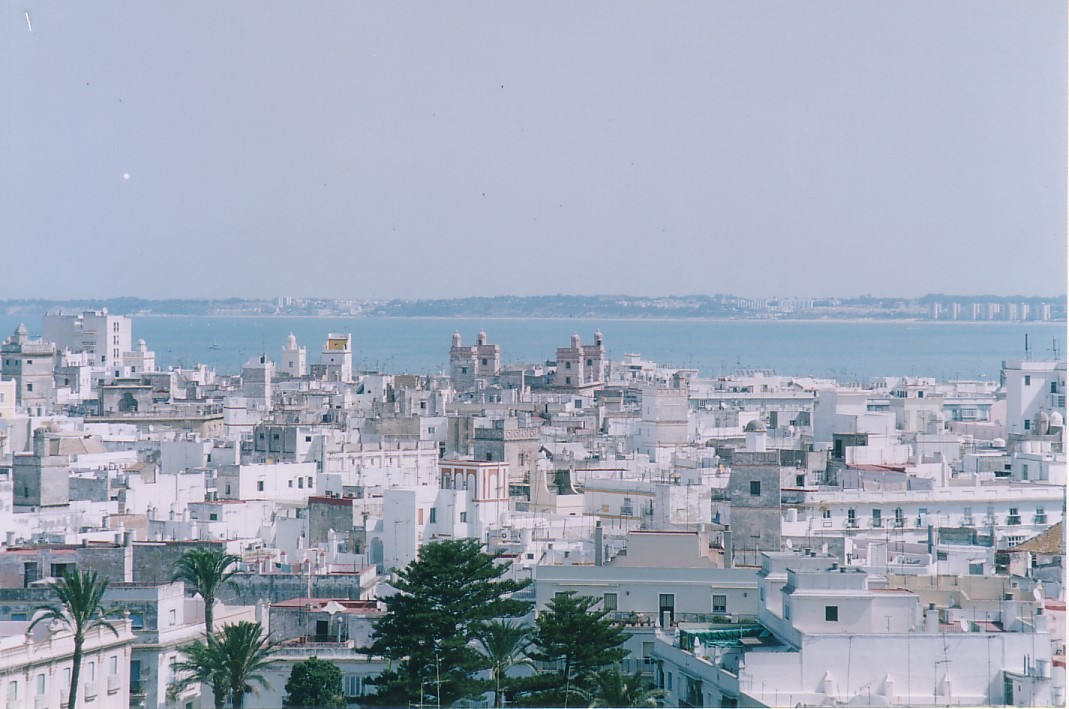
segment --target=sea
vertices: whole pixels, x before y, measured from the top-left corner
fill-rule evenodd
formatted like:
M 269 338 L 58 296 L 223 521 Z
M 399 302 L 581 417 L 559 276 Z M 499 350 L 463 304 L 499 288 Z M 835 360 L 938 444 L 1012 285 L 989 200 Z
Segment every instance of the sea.
M 447 372 L 452 333 L 460 332 L 465 345 L 473 344 L 478 331 L 486 331 L 488 342 L 500 345 L 503 364 L 553 361 L 557 347 L 568 346 L 571 333 L 578 333 L 584 343 L 592 343 L 595 331 L 602 331 L 608 358 L 617 360 L 630 353 L 664 365 L 698 370 L 701 377 L 715 377 L 741 370 L 766 369 L 783 375 L 833 378 L 842 383 L 866 382 L 881 376 L 923 376 L 946 380 L 998 379 L 1002 360 L 1064 358 L 1066 327 L 1065 323 L 1017 322 L 703 320 L 540 318 L 520 319 L 288 317 L 268 316 L 201 317 L 197 316 L 134 316 L 133 340 L 143 339 L 156 354 L 158 367 L 192 367 L 202 362 L 221 374 L 238 373 L 245 362 L 264 353 L 275 362 L 290 332 L 308 351 L 308 362 L 317 362 L 328 333 L 352 333 L 354 370 L 420 374 Z M 20 318 L 0 314 L 0 339 L 6 338 L 19 325 Z M 33 337 L 41 333 L 41 320 L 24 322 Z

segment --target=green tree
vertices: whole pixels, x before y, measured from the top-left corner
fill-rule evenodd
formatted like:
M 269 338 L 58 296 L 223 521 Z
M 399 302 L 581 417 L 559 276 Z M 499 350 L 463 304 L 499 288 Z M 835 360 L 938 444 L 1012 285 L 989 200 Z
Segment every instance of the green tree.
M 191 685 L 198 684 L 209 685 L 212 689 L 215 709 L 223 709 L 227 698 L 228 687 L 224 664 L 212 644 L 201 641 L 195 641 L 180 648 L 186 659 L 175 663 L 174 670 L 179 676 L 168 690 L 168 699 L 175 702 L 179 694 Z
M 287 694 L 284 706 L 294 708 L 337 708 L 346 706 L 341 671 L 335 664 L 314 657 L 294 664 L 285 687 Z
M 241 559 L 235 555 L 230 554 L 219 548 L 201 546 L 185 551 L 175 563 L 173 581 L 181 580 L 185 582 L 186 590 L 201 595 L 205 605 L 205 629 L 208 636 L 212 635 L 214 606 L 218 590 L 226 584 L 232 584 L 231 579 L 236 572 L 235 566 Z
M 267 638 L 260 623 L 243 621 L 224 625 L 220 634 L 206 636 L 206 642 L 197 640 L 182 649 L 186 659 L 176 664 L 176 670 L 186 673 L 176 686 L 181 687 L 196 682 L 208 682 L 216 696 L 216 707 L 222 706 L 221 697 L 230 696 L 234 709 L 241 709 L 244 705 L 244 695 L 253 690 L 253 683 L 265 688 L 269 686 L 263 674 L 269 665 L 271 657 L 278 645 Z
M 60 578 L 50 583 L 49 589 L 58 602 L 37 607 L 30 626 L 31 630 L 43 621 L 56 622 L 72 632 L 74 644 L 72 668 L 70 680 L 68 709 L 76 709 L 79 683 L 86 633 L 105 627 L 118 637 L 118 631 L 106 616 L 119 611 L 117 607 L 105 608 L 102 601 L 108 585 L 108 578 L 101 577 L 94 571 L 77 571 L 66 573 Z
M 594 673 L 591 679 L 590 688 L 580 693 L 595 707 L 657 707 L 657 700 L 665 694 L 664 690 L 651 687 L 639 671 L 631 675 L 626 675 L 622 673 L 619 663 L 614 663 L 612 667 Z
M 448 540 L 424 545 L 417 559 L 400 572 L 395 586 L 399 592 L 384 599 L 388 610 L 376 625 L 370 650 L 398 664 L 375 678 L 377 703 L 392 705 L 427 702 L 449 705 L 460 699 L 478 697 L 486 688 L 486 683 L 471 677 L 476 672 L 489 666 L 486 657 L 476 650 L 473 643 L 482 624 L 492 619 L 519 617 L 529 611 L 530 603 L 510 598 L 511 594 L 526 587 L 530 583 L 501 578 L 508 572 L 508 564 L 498 564 L 493 556 L 483 553 L 478 540 Z
M 548 602 L 546 609 L 538 615 L 533 640 L 533 651 L 529 653 L 531 658 L 538 661 L 557 664 L 559 671 L 553 701 L 565 705 L 571 694 L 590 680 L 595 672 L 623 659 L 629 653 L 621 647 L 627 638 L 625 630 L 606 618 L 611 611 L 591 609 L 601 601 L 596 597 L 576 595 L 574 591 L 558 594 Z
M 508 621 L 495 620 L 482 624 L 478 629 L 475 637 L 479 648 L 489 662 L 489 670 L 494 688 L 495 698 L 494 707 L 502 707 L 503 691 L 507 683 L 507 671 L 512 667 L 525 664 L 533 667 L 533 662 L 524 655 L 530 643 L 530 631 L 527 627 Z

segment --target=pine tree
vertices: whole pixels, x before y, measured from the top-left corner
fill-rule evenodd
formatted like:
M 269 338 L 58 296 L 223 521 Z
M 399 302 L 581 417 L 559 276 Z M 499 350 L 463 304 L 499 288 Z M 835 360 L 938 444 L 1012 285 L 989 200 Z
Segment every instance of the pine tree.
M 501 578 L 508 572 L 508 564 L 498 564 L 493 557 L 484 553 L 477 540 L 448 540 L 424 545 L 417 559 L 400 572 L 395 586 L 400 592 L 384 599 L 388 611 L 376 625 L 370 651 L 397 663 L 396 668 L 385 671 L 376 678 L 377 704 L 396 705 L 421 702 L 448 705 L 460 699 L 474 698 L 486 691 L 486 682 L 475 679 L 472 675 L 490 665 L 487 659 L 473 644 L 483 623 L 496 618 L 512 618 L 524 615 L 530 608 L 530 603 L 510 598 L 511 594 L 526 587 L 530 583 Z
M 538 615 L 530 656 L 533 660 L 556 664 L 559 669 L 555 687 L 542 695 L 541 701 L 548 701 L 565 706 L 572 694 L 592 680 L 594 673 L 622 660 L 629 653 L 622 646 L 627 638 L 626 632 L 618 625 L 607 619 L 610 610 L 592 611 L 592 607 L 601 601 L 596 597 L 576 595 L 574 591 L 557 595 L 548 602 L 546 609 Z

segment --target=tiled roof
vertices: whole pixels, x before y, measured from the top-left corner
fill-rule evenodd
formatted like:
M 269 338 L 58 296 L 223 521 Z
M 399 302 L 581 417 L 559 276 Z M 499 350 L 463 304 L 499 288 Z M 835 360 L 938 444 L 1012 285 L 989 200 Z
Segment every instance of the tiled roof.
M 1011 548 L 1010 552 L 1028 552 L 1040 554 L 1065 554 L 1065 535 L 1063 522 L 1059 522 L 1038 535 Z

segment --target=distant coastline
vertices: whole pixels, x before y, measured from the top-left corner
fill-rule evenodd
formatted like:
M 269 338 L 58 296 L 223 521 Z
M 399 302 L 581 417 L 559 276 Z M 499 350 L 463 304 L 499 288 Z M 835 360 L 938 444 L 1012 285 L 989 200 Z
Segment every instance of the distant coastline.
M 107 308 L 111 312 L 136 317 L 258 317 L 355 318 L 502 319 L 674 320 L 700 322 L 754 321 L 765 322 L 953 322 L 979 324 L 1034 322 L 1066 323 L 1066 297 L 1006 296 L 961 296 L 934 294 L 912 299 L 864 297 L 850 298 L 745 298 L 723 294 L 655 297 L 620 295 L 596 296 L 508 296 L 422 300 L 363 300 L 278 297 L 274 299 L 158 299 L 126 298 L 62 300 L 26 299 L 0 300 L 0 313 L 10 317 L 38 318 L 46 313 L 77 313 L 87 309 Z

